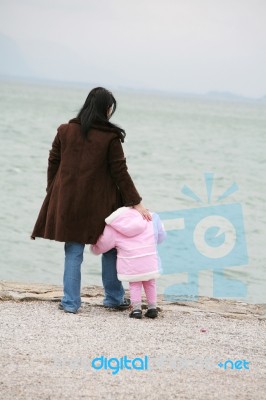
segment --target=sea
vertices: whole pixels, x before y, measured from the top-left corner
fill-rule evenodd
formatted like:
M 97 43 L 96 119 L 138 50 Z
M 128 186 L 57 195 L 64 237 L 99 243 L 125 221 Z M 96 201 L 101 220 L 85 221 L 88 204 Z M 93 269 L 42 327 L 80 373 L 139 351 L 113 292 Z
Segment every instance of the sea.
M 113 88 L 113 93 L 117 100 L 117 110 L 111 120 L 125 129 L 127 136 L 123 145 L 129 172 L 143 200 L 143 204 L 152 211 L 159 213 L 171 240 L 161 253 L 163 273 L 158 280 L 158 292 L 164 294 L 180 294 L 194 295 L 234 299 L 249 303 L 266 303 L 266 209 L 265 205 L 266 185 L 266 101 L 229 96 L 181 94 Z M 12 80 L 0 80 L 0 105 L 1 113 L 0 128 L 1 158 L 0 181 L 0 280 L 62 284 L 64 263 L 64 243 L 41 239 L 31 240 L 30 236 L 45 195 L 48 154 L 58 126 L 76 116 L 88 93 L 92 89 L 92 85 Z M 92 255 L 86 245 L 82 270 L 82 285 L 101 285 L 101 257 Z M 222 233 L 213 235 L 217 240 L 211 243 L 210 235 L 216 225 L 213 216 L 218 219 L 218 212 L 236 236 L 227 236 L 226 228 Z M 233 241 L 241 257 L 234 257 L 234 245 L 224 246 L 226 240 Z M 184 244 L 180 251 L 171 252 L 171 246 L 175 248 L 175 239 Z M 242 237 L 237 239 L 239 225 L 235 220 L 236 213 L 241 221 Z M 189 266 L 201 260 L 193 274 Z M 212 246 L 217 248 L 218 254 L 208 253 Z M 188 259 L 183 263 L 184 247 Z M 219 290 L 221 281 L 227 290 Z M 207 224 L 199 224 L 202 218 Z M 202 260 L 206 256 L 206 265 Z

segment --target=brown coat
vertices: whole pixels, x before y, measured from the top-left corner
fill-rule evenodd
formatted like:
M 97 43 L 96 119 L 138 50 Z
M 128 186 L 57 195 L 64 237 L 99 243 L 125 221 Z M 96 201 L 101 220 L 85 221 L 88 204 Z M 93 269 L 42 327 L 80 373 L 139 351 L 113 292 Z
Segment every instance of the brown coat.
M 47 192 L 32 234 L 32 239 L 39 237 L 64 242 L 70 241 L 93 245 L 103 231 L 105 224 L 104 219 L 122 205 L 129 206 L 138 204 L 141 199 L 128 172 L 125 158 L 120 140 L 115 132 L 96 129 L 91 129 L 86 142 L 81 135 L 81 128 L 78 120 L 74 119 L 67 124 L 61 125 L 53 142 L 48 161 L 47 184 Z

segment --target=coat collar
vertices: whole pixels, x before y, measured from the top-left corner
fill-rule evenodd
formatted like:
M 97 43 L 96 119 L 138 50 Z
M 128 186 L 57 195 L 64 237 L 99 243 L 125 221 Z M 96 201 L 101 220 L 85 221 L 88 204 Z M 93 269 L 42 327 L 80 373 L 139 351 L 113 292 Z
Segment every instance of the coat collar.
M 81 124 L 80 119 L 76 118 L 72 118 L 74 119 L 69 120 L 69 123 L 74 123 Z

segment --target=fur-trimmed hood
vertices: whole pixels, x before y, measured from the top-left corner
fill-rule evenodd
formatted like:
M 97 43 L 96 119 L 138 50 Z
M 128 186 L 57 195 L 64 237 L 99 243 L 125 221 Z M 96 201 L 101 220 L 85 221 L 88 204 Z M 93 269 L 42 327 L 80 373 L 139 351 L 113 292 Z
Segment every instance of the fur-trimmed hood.
M 118 232 L 128 237 L 133 237 L 142 233 L 147 227 L 148 221 L 144 219 L 138 211 L 133 209 L 130 207 L 121 207 L 114 212 L 108 217 L 105 220 L 106 224 L 109 225 Z
M 158 278 L 161 272 L 160 259 L 157 250 L 157 244 L 165 240 L 166 234 L 159 217 L 156 213 L 152 213 L 152 221 L 145 220 L 139 212 L 132 207 L 121 207 L 105 219 L 106 225 L 104 231 L 95 245 L 91 246 L 91 249 L 94 254 L 99 254 L 104 253 L 113 248 L 117 248 L 117 272 L 119 280 L 132 282 L 137 281 L 143 281 Z

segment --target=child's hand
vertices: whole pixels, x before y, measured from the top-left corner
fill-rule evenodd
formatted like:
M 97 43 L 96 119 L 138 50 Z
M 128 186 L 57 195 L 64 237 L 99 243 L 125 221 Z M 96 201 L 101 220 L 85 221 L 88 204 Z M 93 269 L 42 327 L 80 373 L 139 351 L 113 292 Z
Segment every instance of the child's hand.
M 143 217 L 143 219 L 147 219 L 145 220 L 150 221 L 152 220 L 152 217 L 148 209 L 145 208 L 142 204 L 142 203 L 137 204 L 139 205 L 134 205 L 133 208 L 137 210 Z

